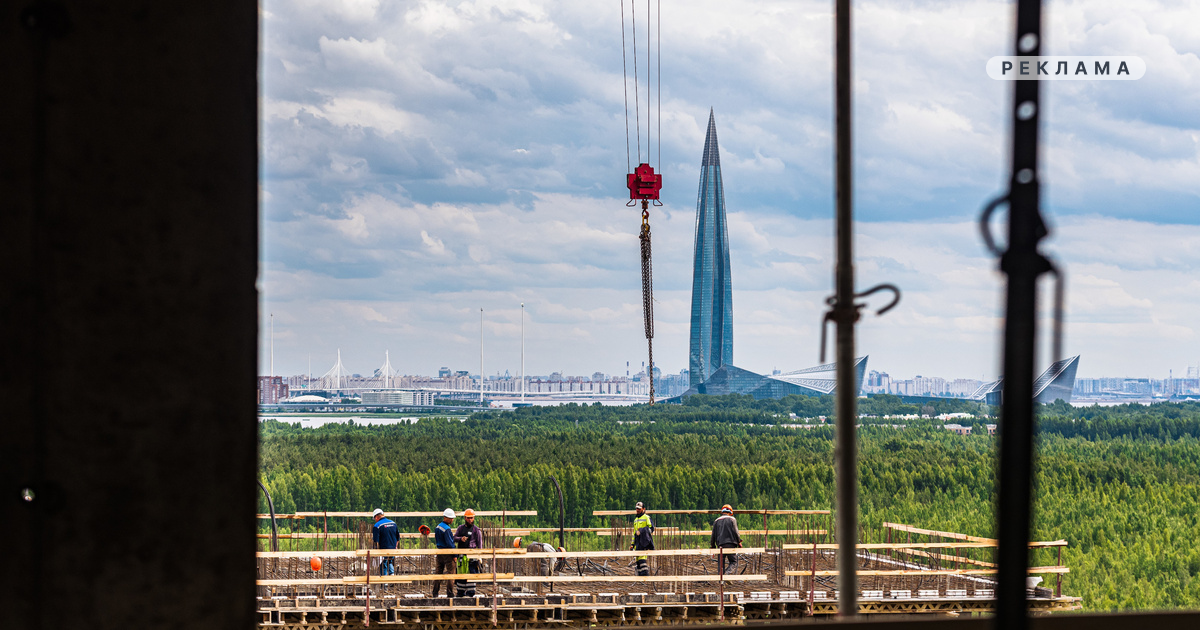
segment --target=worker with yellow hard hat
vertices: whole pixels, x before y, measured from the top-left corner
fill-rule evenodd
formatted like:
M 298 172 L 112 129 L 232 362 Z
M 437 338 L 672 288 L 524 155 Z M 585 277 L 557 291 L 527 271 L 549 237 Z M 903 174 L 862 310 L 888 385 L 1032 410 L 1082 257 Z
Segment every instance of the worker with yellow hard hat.
M 457 549 L 483 549 L 482 530 L 475 524 L 475 511 L 471 509 L 466 509 L 463 514 L 465 522 L 453 533 Z M 468 573 L 475 574 L 480 573 L 481 562 L 477 557 L 465 556 L 459 563 L 459 573 Z M 475 583 L 463 580 L 456 581 L 458 597 L 475 597 Z

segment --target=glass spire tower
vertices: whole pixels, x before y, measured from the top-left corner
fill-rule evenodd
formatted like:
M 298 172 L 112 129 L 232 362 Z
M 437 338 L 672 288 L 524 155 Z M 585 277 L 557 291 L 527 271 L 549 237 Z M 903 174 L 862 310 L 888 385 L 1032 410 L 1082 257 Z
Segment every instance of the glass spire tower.
M 719 368 L 732 363 L 732 295 L 727 224 L 714 113 L 711 109 L 702 160 L 697 207 L 694 258 L 689 359 L 689 380 L 691 387 L 703 383 Z

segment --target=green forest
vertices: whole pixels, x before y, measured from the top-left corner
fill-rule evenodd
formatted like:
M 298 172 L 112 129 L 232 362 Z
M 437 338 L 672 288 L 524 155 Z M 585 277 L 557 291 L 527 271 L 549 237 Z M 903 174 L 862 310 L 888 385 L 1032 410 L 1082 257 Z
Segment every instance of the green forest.
M 375 426 L 333 423 L 313 430 L 271 420 L 261 424 L 261 475 L 278 511 L 429 511 L 449 506 L 538 511 L 539 517 L 521 519 L 520 525 L 557 526 L 559 504 L 550 476 L 562 484 L 566 527 L 608 526 L 593 510 L 628 509 L 639 500 L 652 509 L 716 508 L 727 502 L 740 509 L 829 509 L 833 507 L 833 427 L 820 417 L 832 415 L 832 399 L 794 396 L 780 400 L 759 401 L 738 396 L 692 396 L 685 404 L 625 407 L 571 406 L 478 412 L 464 421 L 429 418 L 410 424 Z M 1039 409 L 1034 537 L 1041 540 L 1067 539 L 1063 593 L 1083 597 L 1084 611 L 1200 607 L 1200 435 L 1200 403 L 1074 408 L 1060 402 Z M 981 536 L 993 535 L 997 441 L 982 428 L 990 410 L 968 402 L 947 402 L 922 408 L 882 395 L 861 401 L 862 427 L 859 432 L 860 518 L 868 533 L 887 521 Z M 948 412 L 974 414 L 957 422 L 977 427 L 971 436 L 960 436 L 942 428 L 943 421 L 914 416 Z M 679 518 L 670 524 L 704 527 L 704 520 Z M 748 520 L 743 528 L 761 528 L 761 521 Z

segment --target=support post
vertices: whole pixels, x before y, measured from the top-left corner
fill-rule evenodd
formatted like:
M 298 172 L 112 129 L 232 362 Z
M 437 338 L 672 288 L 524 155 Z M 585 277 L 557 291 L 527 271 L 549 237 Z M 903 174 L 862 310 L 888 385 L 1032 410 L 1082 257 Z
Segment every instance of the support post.
M 838 554 L 837 558 L 839 599 L 838 616 L 843 617 L 853 616 L 857 612 L 856 545 L 857 528 L 856 377 L 854 370 L 855 335 L 854 328 L 859 313 L 854 301 L 852 174 L 851 143 L 851 109 L 850 0 L 836 0 L 835 37 L 836 59 L 836 226 L 837 258 L 835 279 L 836 293 L 833 317 L 836 324 L 837 398 L 836 436 L 837 532 Z
M 724 598 L 724 548 L 719 546 L 718 561 L 719 565 L 718 569 L 719 581 L 719 617 L 718 621 L 723 622 L 725 605 Z
M 1013 135 L 1012 168 L 1009 193 L 1008 248 L 1001 255 L 1000 268 L 1007 276 L 1003 369 L 1004 379 L 1001 406 L 998 516 L 998 562 L 996 627 L 1008 630 L 1023 630 L 1028 627 L 1025 581 L 1029 557 L 1028 544 L 1031 517 L 1034 420 L 1033 388 L 1036 341 L 1036 294 L 1038 277 L 1050 269 L 1048 261 L 1038 252 L 1038 244 L 1047 232 L 1040 213 L 1037 168 L 1039 80 L 1014 81 L 1014 98 L 1011 109 Z M 1018 0 L 1015 39 L 1016 54 L 1026 56 L 1040 55 L 1041 0 Z

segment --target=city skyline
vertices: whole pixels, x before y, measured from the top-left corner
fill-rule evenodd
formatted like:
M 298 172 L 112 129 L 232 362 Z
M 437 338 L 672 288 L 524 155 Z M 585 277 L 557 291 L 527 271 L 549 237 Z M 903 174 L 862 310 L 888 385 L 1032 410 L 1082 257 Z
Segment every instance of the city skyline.
M 618 6 L 534 1 L 482 10 L 473 3 L 322 4 L 268 0 L 263 4 L 261 214 L 262 365 L 269 364 L 268 316 L 274 312 L 276 373 L 304 373 L 310 353 L 327 368 L 339 347 L 348 365 L 372 365 L 386 348 L 401 371 L 429 374 L 443 363 L 477 364 L 480 307 L 485 308 L 486 372 L 518 365 L 520 302 L 525 302 L 528 373 L 612 371 L 644 360 L 636 212 L 626 207 L 621 51 Z M 655 359 L 674 372 L 688 363 L 697 152 L 702 151 L 710 106 L 722 112 L 721 139 L 732 275 L 738 279 L 733 314 L 739 366 L 760 373 L 815 364 L 824 299 L 832 292 L 832 63 L 828 4 L 804 2 L 699 3 L 684 10 L 662 7 L 662 206 L 654 209 Z M 1135 9 L 1103 1 L 1048 6 L 1045 53 L 1086 55 L 1108 50 L 1145 59 L 1147 75 L 1131 82 L 1056 82 L 1046 85 L 1043 103 L 1044 207 L 1052 232 L 1044 247 L 1066 271 L 1067 315 L 1064 353 L 1085 355 L 1081 377 L 1178 371 L 1200 358 L 1200 213 L 1200 62 L 1186 7 L 1148 5 Z M 857 351 L 895 373 L 998 378 L 1002 280 L 978 236 L 978 209 L 1003 187 L 1009 83 L 988 79 L 984 63 L 1012 46 L 1002 25 L 1012 19 L 1009 3 L 973 1 L 959 5 L 875 6 L 857 12 L 856 85 L 856 266 L 859 286 L 892 281 L 905 293 L 899 306 L 880 319 L 863 312 Z

